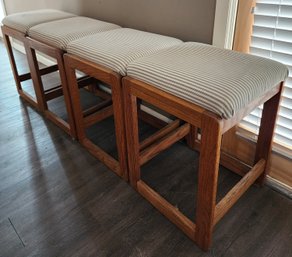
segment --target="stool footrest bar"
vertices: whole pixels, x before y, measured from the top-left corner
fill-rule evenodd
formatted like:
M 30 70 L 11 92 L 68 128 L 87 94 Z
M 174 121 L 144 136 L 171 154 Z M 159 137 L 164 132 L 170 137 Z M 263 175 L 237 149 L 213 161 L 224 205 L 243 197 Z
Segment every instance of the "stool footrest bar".
M 172 222 L 177 226 L 189 237 L 193 240 L 194 240 L 194 236 L 196 231 L 196 226 L 194 222 L 193 222 L 183 214 L 176 208 L 163 198 L 142 181 L 141 180 L 137 182 L 137 189 L 140 194 L 145 198 L 157 209 Z
M 110 99 L 106 100 L 105 100 L 101 102 L 100 103 L 88 108 L 87 109 L 83 111 L 83 117 L 86 117 L 106 107 L 112 104 L 112 100 Z
M 101 121 L 113 115 L 113 105 L 106 107 L 103 109 L 99 111 L 84 118 L 84 125 L 86 128 L 91 126 L 96 123 Z
M 215 212 L 214 225 L 218 222 L 246 191 L 256 180 L 264 171 L 265 170 L 266 162 L 263 158 L 261 160 L 257 162 L 251 170 L 234 186 L 220 202 L 216 205 Z
M 151 145 L 140 153 L 140 158 L 139 162 L 141 166 L 150 160 L 161 152 L 165 150 L 173 144 L 181 139 L 187 135 L 190 131 L 190 124 L 186 123 L 180 127 L 170 133 Z
M 152 144 L 156 141 L 162 138 L 168 134 L 175 129 L 177 129 L 178 128 L 180 124 L 180 120 L 178 119 L 177 119 L 166 126 L 149 137 L 140 143 L 140 151 L 144 150 L 144 149 Z
M 120 166 L 118 161 L 114 158 L 99 147 L 93 143 L 89 140 L 85 138 L 81 142 L 82 145 L 94 156 L 107 166 L 117 174 L 120 176 L 122 176 Z

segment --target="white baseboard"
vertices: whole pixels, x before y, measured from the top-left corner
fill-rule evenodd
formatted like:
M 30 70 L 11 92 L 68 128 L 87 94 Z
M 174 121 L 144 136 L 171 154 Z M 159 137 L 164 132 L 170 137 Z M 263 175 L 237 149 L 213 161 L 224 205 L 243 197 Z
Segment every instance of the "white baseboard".
M 267 176 L 266 185 L 271 188 L 280 193 L 286 196 L 290 199 L 292 199 L 292 188 L 287 185 L 284 184 L 273 178 L 269 176 Z

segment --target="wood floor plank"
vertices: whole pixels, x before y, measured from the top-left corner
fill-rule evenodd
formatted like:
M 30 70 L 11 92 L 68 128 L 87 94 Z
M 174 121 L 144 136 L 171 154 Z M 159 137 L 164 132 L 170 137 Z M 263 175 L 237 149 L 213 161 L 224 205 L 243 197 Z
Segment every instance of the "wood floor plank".
M 23 249 L 25 247 L 22 242 L 14 228 L 9 218 L 8 218 L 0 222 L 0 256 L 3 257 L 8 257 L 13 256 L 14 253 L 18 251 Z

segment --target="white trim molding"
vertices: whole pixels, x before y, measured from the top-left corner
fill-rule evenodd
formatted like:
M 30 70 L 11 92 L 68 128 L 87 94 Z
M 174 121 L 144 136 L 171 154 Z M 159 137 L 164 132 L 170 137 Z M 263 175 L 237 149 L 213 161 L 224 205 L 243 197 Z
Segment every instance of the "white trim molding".
M 228 49 L 232 49 L 235 29 L 236 20 L 238 4 L 238 0 L 217 0 L 216 3 L 216 7 L 214 24 L 213 37 L 213 45 L 219 47 Z
M 286 196 L 290 199 L 292 199 L 292 188 L 285 184 L 284 184 L 277 180 L 269 176 L 267 176 L 267 178 L 266 182 L 267 186 L 271 187 L 272 188 L 276 191 Z
M 3 0 L 0 0 L 0 25 L 2 25 L 2 20 L 6 15 L 6 11 L 5 4 Z M 0 28 L 0 37 L 4 38 L 3 37 L 2 30 Z

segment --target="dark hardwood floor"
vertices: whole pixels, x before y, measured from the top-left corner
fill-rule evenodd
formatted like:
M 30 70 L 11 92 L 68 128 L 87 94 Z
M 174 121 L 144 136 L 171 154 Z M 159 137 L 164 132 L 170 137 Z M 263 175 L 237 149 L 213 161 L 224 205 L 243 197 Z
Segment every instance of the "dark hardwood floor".
M 203 252 L 180 231 L 157 211 L 128 185 L 93 157 L 75 141 L 54 125 L 46 120 L 37 112 L 19 98 L 17 93 L 4 46 L 0 40 L 0 130 L 0 257 L 37 256 L 74 256 L 153 257 L 182 257 L 186 256 L 219 257 L 292 257 L 292 204 L 291 200 L 267 187 L 260 188 L 253 186 L 215 228 L 212 247 L 208 253 Z M 182 143 L 177 144 L 148 163 L 143 169 L 143 179 L 192 219 L 194 215 L 196 188 L 196 168 L 199 157 Z M 89 131 L 95 139 L 114 154 L 114 138 L 111 134 L 113 125 L 110 118 L 96 128 Z M 240 178 L 221 167 L 219 182 L 219 199 Z M 18 52 L 17 57 L 21 70 L 26 70 L 25 57 Z M 151 133 L 152 129 L 143 123 L 141 133 Z

